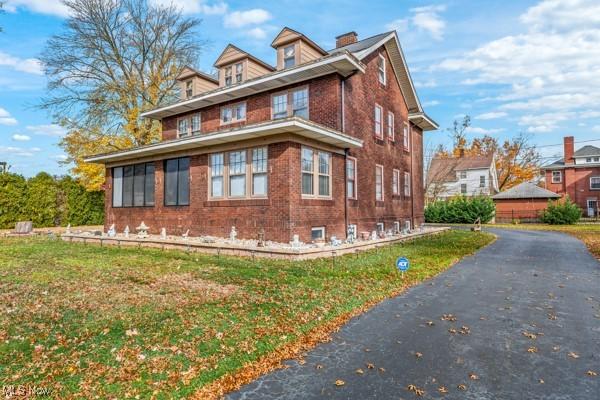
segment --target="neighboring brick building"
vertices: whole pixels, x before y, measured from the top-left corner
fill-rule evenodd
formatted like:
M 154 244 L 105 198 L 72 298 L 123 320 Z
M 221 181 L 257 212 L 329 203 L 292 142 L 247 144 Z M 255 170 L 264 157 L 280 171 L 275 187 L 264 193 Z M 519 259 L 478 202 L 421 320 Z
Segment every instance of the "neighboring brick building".
M 542 168 L 545 173 L 545 180 L 546 188 L 562 196 L 568 195 L 572 201 L 581 207 L 585 216 L 597 216 L 600 203 L 600 148 L 588 145 L 574 152 L 574 136 L 564 137 L 564 157 L 556 162 Z
M 180 76 L 182 101 L 143 113 L 143 117 L 161 120 L 163 129 L 163 142 L 114 153 L 92 156 L 85 161 L 106 164 L 106 226 L 116 224 L 117 229 L 133 228 L 143 221 L 156 233 L 164 226 L 170 234 L 180 234 L 189 229 L 191 235 L 226 236 L 233 225 L 241 238 L 256 238 L 259 231 L 264 229 L 266 239 L 287 242 L 297 233 L 303 241 L 334 236 L 345 239 L 349 226 L 354 225 L 358 232 L 414 226 L 423 222 L 423 131 L 436 129 L 437 125 L 424 113 L 414 88 L 396 33 L 391 31 L 358 42 L 355 32 L 338 36 L 336 49 L 327 52 L 301 33 L 285 27 L 272 42 L 277 54 L 277 66 L 273 67 L 232 45 L 227 46 L 215 64 L 220 76 L 212 76 L 186 67 Z
M 495 218 L 496 222 L 511 222 L 517 220 L 524 222 L 534 222 L 540 219 L 542 211 L 546 209 L 548 204 L 548 200 L 559 199 L 560 195 L 542 188 L 531 182 L 525 182 L 505 191 L 492 196 L 496 209 Z

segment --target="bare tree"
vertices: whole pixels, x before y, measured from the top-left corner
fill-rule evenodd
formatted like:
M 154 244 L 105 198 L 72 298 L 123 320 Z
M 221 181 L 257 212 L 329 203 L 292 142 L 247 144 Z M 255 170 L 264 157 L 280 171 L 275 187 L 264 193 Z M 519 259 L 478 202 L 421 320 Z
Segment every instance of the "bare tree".
M 82 158 L 91 153 L 116 150 L 151 143 L 159 139 L 160 129 L 157 123 L 140 118 L 140 113 L 171 101 L 175 98 L 176 78 L 185 65 L 195 65 L 202 45 L 196 32 L 200 20 L 182 16 L 181 11 L 173 6 L 159 6 L 146 0 L 62 0 L 71 12 L 63 31 L 49 39 L 41 57 L 48 81 L 47 96 L 42 100 L 41 107 L 48 110 L 56 121 L 69 130 L 61 144 L 69 156 L 68 162 L 75 162 L 74 173 L 82 178 L 88 188 L 98 188 L 101 182 L 102 168 L 82 164 Z

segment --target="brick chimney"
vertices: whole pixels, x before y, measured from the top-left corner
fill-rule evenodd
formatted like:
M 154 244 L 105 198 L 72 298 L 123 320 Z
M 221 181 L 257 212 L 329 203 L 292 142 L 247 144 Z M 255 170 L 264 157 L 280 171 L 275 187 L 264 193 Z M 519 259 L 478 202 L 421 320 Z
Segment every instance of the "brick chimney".
M 350 44 L 355 43 L 358 41 L 358 37 L 356 32 L 352 31 L 347 33 L 340 35 L 336 37 L 336 48 L 338 48 L 349 45 Z
M 574 137 L 572 136 L 566 136 L 568 137 L 564 137 L 564 160 L 565 164 L 573 164 L 574 162 Z

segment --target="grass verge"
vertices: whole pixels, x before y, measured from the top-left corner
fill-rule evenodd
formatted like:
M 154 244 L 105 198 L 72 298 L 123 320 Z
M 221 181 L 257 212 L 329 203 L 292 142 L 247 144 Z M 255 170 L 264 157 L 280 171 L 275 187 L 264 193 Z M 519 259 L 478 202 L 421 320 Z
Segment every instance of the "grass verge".
M 441 272 L 461 258 L 474 252 L 494 240 L 491 234 L 460 231 L 452 231 L 435 236 L 336 259 L 295 262 L 259 259 L 254 260 L 144 249 L 123 249 L 72 244 L 40 238 L 1 239 L 0 244 L 0 385 L 24 385 L 48 387 L 57 398 L 161 398 L 212 397 L 230 390 L 277 366 L 282 359 L 296 356 L 322 340 L 348 319 L 380 301 Z M 393 262 L 400 254 L 411 259 L 411 269 L 401 281 Z

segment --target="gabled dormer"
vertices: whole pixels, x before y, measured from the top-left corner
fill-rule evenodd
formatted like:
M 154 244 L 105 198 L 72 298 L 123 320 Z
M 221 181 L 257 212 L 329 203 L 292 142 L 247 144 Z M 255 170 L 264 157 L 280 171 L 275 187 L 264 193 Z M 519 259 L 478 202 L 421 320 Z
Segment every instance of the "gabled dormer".
M 219 71 L 219 86 L 223 87 L 244 82 L 249 79 L 264 75 L 275 70 L 272 66 L 231 44 L 229 44 L 223 51 L 216 61 L 214 65 Z
M 327 52 L 303 34 L 285 26 L 272 42 L 271 46 L 277 50 L 277 70 L 282 70 L 320 58 L 328 54 Z
M 179 84 L 180 92 L 180 96 L 182 100 L 190 99 L 191 98 L 202 93 L 218 88 L 218 80 L 214 77 L 210 75 L 186 66 L 178 76 L 177 80 Z

